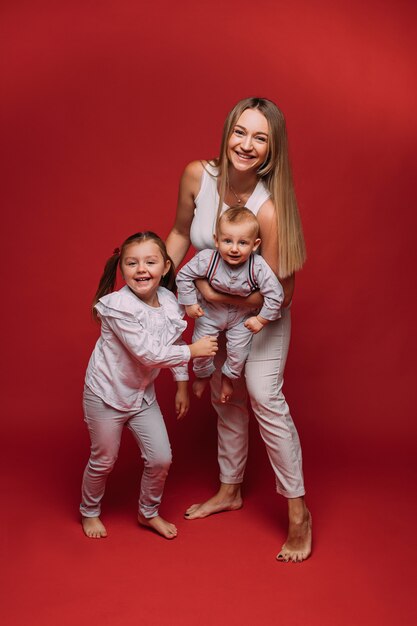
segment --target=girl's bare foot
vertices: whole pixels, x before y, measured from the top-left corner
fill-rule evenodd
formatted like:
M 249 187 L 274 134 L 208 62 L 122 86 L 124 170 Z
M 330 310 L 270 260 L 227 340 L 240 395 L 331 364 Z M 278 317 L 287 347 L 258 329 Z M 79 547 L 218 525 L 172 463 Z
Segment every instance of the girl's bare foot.
M 148 527 L 152 529 L 159 534 L 167 539 L 174 539 L 177 535 L 177 529 L 174 524 L 168 522 L 158 515 L 152 518 L 146 518 L 140 514 L 138 516 L 138 520 L 141 525 Z
M 198 519 L 207 517 L 212 514 L 228 511 L 233 511 L 242 508 L 243 504 L 241 495 L 240 484 L 226 484 L 222 483 L 217 494 L 205 502 L 200 504 L 194 504 L 188 508 L 184 515 L 185 519 Z
M 196 378 L 193 383 L 192 386 L 193 391 L 194 395 L 198 398 L 201 398 L 206 387 L 210 379 L 208 378 Z
M 276 558 L 280 561 L 287 562 L 301 562 L 310 556 L 312 547 L 312 520 L 311 515 L 304 502 L 304 498 L 295 498 L 289 500 L 289 529 L 287 539 Z
M 107 532 L 105 527 L 101 521 L 99 517 L 82 517 L 81 521 L 84 533 L 87 537 L 92 538 L 98 539 L 107 537 Z
M 230 399 L 232 397 L 234 388 L 231 380 L 223 374 L 222 373 L 221 382 L 220 399 L 221 403 L 227 403 Z

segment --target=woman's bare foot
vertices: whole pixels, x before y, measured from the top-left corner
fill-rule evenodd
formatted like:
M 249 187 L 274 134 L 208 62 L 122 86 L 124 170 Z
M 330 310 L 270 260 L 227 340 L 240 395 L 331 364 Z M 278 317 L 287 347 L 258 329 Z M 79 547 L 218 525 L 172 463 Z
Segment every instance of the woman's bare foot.
M 140 514 L 138 516 L 138 520 L 141 525 L 148 527 L 152 529 L 159 534 L 167 539 L 174 539 L 177 535 L 177 529 L 175 525 L 165 520 L 161 517 L 159 515 L 152 518 L 146 518 Z
M 193 392 L 196 397 L 200 399 L 201 398 L 206 387 L 210 379 L 211 378 L 196 378 L 193 383 L 192 386 Z
M 188 508 L 184 515 L 185 519 L 194 519 L 205 518 L 212 514 L 227 511 L 233 511 L 242 508 L 243 504 L 241 493 L 241 484 L 227 484 L 221 483 L 220 489 L 216 495 L 205 502 L 200 504 L 194 504 Z
M 99 517 L 84 517 L 84 515 L 81 519 L 82 526 L 84 532 L 87 537 L 92 538 L 98 539 L 107 537 L 107 532 L 105 527 L 101 521 Z
M 301 562 L 310 556 L 312 547 L 312 520 L 311 515 L 304 502 L 304 498 L 288 499 L 289 511 L 289 529 L 287 539 L 276 558 L 280 561 L 287 562 Z
M 222 373 L 221 382 L 220 399 L 221 403 L 227 403 L 230 399 L 232 397 L 234 388 L 231 380 L 223 374 Z

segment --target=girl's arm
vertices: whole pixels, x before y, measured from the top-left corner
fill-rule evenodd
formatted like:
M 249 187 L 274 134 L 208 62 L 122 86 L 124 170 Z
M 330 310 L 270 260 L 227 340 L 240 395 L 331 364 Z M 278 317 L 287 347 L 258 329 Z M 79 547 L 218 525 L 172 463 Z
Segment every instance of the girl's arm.
M 199 192 L 203 170 L 203 164 L 199 161 L 195 161 L 186 166 L 180 182 L 175 223 L 167 238 L 166 243 L 167 250 L 169 255 L 173 261 L 176 268 L 178 268 L 185 256 L 190 245 L 190 230 L 195 208 L 195 199 Z
M 102 331 L 103 333 L 105 320 L 111 330 L 118 338 L 131 355 L 139 362 L 149 368 L 173 367 L 187 363 L 192 358 L 207 356 L 215 356 L 217 349 L 217 340 L 213 337 L 204 337 L 190 345 L 163 345 L 153 336 L 140 326 L 137 322 L 122 318 L 106 317 L 102 318 Z
M 187 413 L 189 409 L 189 404 L 188 381 L 177 381 L 177 391 L 175 397 L 175 407 L 178 420 L 182 419 Z

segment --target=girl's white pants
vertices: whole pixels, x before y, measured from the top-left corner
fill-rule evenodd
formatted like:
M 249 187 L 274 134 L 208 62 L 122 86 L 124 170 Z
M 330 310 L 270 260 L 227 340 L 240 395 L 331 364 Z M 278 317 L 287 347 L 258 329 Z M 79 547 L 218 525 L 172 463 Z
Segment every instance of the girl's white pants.
M 278 320 L 270 323 L 253 337 L 252 345 L 245 369 L 245 377 L 233 381 L 234 392 L 230 401 L 225 404 L 220 403 L 221 366 L 225 358 L 224 346 L 216 355 L 216 371 L 211 379 L 212 397 L 213 405 L 218 415 L 218 459 L 220 470 L 220 482 L 228 484 L 237 484 L 243 482 L 248 450 L 248 424 L 247 393 L 259 427 L 260 433 L 265 443 L 269 459 L 275 474 L 277 492 L 288 498 L 303 496 L 305 492 L 303 478 L 300 441 L 282 390 L 285 365 L 288 352 L 291 330 L 291 317 L 290 308 L 282 309 L 282 317 Z
M 106 404 L 87 387 L 85 387 L 83 401 L 85 420 L 90 434 L 91 444 L 90 457 L 84 472 L 82 487 L 82 501 L 80 507 L 81 514 L 86 517 L 95 517 L 100 515 L 102 498 L 104 494 L 107 477 L 114 465 L 117 458 L 123 429 L 125 425 L 130 429 L 140 449 L 144 464 L 140 488 L 139 511 L 146 519 L 157 516 L 168 471 L 172 460 L 171 449 L 164 421 L 157 401 L 149 405 L 144 400 L 139 411 L 127 412 L 121 411 Z

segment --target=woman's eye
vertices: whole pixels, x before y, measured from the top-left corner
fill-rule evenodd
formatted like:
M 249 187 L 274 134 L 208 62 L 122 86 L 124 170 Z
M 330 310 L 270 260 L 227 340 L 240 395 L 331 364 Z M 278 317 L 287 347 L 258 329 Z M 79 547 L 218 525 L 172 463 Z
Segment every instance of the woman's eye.
M 244 134 L 242 130 L 238 129 L 236 129 L 235 128 L 234 133 L 239 136 L 243 136 L 243 134 Z
M 263 136 L 260 136 L 256 137 L 256 140 L 262 143 L 266 143 L 267 142 L 267 138 Z

